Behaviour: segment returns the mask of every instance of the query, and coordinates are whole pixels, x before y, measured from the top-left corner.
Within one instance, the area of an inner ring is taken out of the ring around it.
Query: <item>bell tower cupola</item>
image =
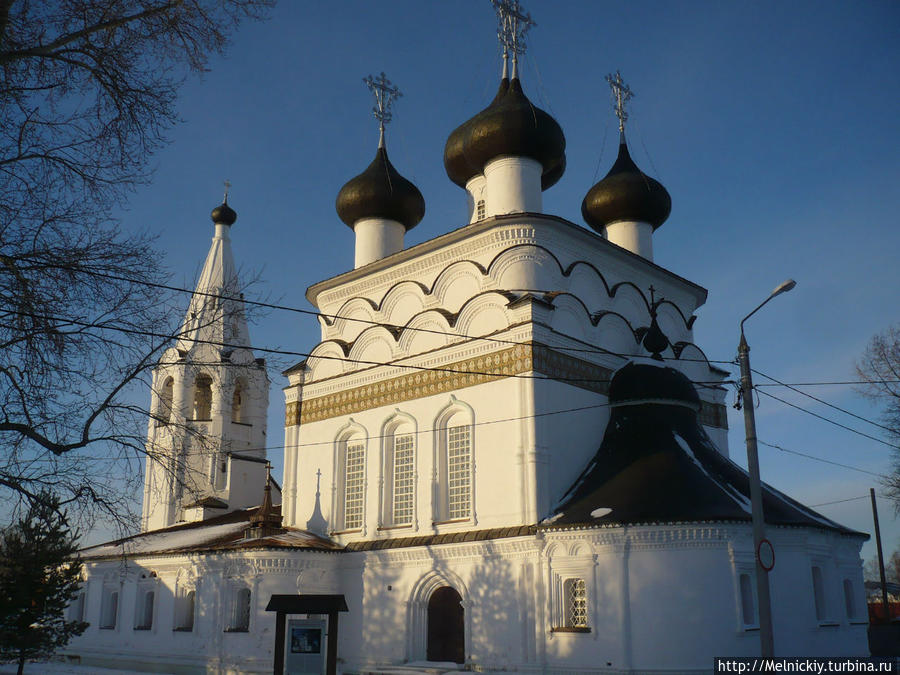
[[[266,416],[269,384],[264,360],[255,358],[251,347],[244,303],[232,253],[230,232],[238,216],[227,202],[227,181],[225,199],[211,213],[214,229],[213,240],[174,345],[165,351],[153,371],[142,524],[144,531],[170,526],[179,522],[200,520],[256,504],[266,475]]]
[[[533,104],[524,93],[518,71],[518,58],[525,50],[525,33],[534,23],[529,15],[523,13],[518,0],[492,0],[498,15],[500,28],[498,32],[503,56],[503,68],[499,87],[495,99],[486,108],[451,132],[445,146],[444,163],[449,179],[468,192],[469,223],[496,215],[526,212],[542,212],[542,192],[556,183],[564,173],[566,162],[564,133],[554,118]]]

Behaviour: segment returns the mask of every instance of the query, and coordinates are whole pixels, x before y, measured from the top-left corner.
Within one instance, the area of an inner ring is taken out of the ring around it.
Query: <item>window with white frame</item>
[[[135,605],[135,611],[134,630],[151,630],[153,623],[153,619],[155,595],[155,591],[139,586],[137,590],[137,595]]]
[[[249,588],[244,587],[235,590],[230,607],[230,614],[225,631],[227,632],[249,632],[251,609],[251,592]]]
[[[101,602],[101,615],[99,629],[115,629],[117,624],[119,592],[117,587],[104,587]]]
[[[564,581],[563,586],[563,603],[564,609],[563,626],[569,628],[588,628],[586,584],[584,578],[569,578]]]
[[[343,474],[343,530],[361,529],[363,524],[365,489],[365,443],[360,439],[351,439],[345,442],[344,451]]]
[[[189,632],[193,630],[195,617],[196,601],[196,591],[192,588],[180,588],[176,596],[175,609],[175,618],[172,630]]]
[[[395,526],[411,524],[413,522],[415,494],[415,437],[413,433],[394,433],[389,439],[390,446],[387,461],[389,474],[386,478],[389,484],[389,517],[385,518],[385,522]]]
[[[471,427],[467,425],[447,426],[446,433],[446,480],[447,502],[446,516],[448,520],[465,519],[471,516],[471,484],[472,480],[471,441]]]

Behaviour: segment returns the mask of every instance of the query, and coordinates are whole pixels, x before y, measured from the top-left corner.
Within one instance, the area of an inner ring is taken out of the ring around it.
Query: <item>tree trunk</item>
[[[24,667],[26,659],[26,658],[24,654],[19,657],[17,675],[22,675],[24,671]]]

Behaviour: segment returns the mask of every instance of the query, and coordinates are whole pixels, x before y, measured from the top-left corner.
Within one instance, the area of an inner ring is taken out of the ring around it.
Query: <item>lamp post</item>
[[[759,617],[761,657],[774,657],[774,643],[768,571],[772,566],[764,566],[761,559],[761,549],[765,543],[767,549],[771,546],[765,538],[764,519],[752,388],[752,382],[749,355],[750,349],[744,334],[744,323],[754,314],[775,297],[794,288],[797,283],[790,279],[777,286],[768,297],[740,322],[741,334],[738,352],[738,358],[741,374],[741,382],[748,462],[749,481],[752,512],[752,520],[757,588],[757,600]]]

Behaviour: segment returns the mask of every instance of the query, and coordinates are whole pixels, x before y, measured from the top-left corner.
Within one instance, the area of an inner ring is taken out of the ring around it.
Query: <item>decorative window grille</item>
[[[249,588],[241,588],[236,592],[232,606],[232,610],[231,619],[226,632],[249,632],[251,608],[251,592]]]
[[[344,510],[344,529],[357,529],[362,527],[363,519],[364,491],[364,470],[365,452],[363,442],[351,441],[346,444],[344,471],[345,475]]]
[[[565,580],[563,588],[565,607],[565,626],[573,628],[584,628],[588,626],[587,617],[587,610],[586,587],[584,579],[580,578],[573,578]]]
[[[455,426],[447,428],[447,453],[448,481],[447,485],[448,503],[448,519],[461,519],[470,517],[471,493],[471,442],[469,426]]]
[[[116,629],[118,607],[118,591],[105,590],[102,600],[100,629]]]
[[[414,506],[414,434],[400,434],[393,437],[393,468],[392,512],[393,524],[397,525],[412,523]]]
[[[481,220],[485,218],[486,210],[485,200],[482,199],[477,201],[476,216],[476,220]]]

